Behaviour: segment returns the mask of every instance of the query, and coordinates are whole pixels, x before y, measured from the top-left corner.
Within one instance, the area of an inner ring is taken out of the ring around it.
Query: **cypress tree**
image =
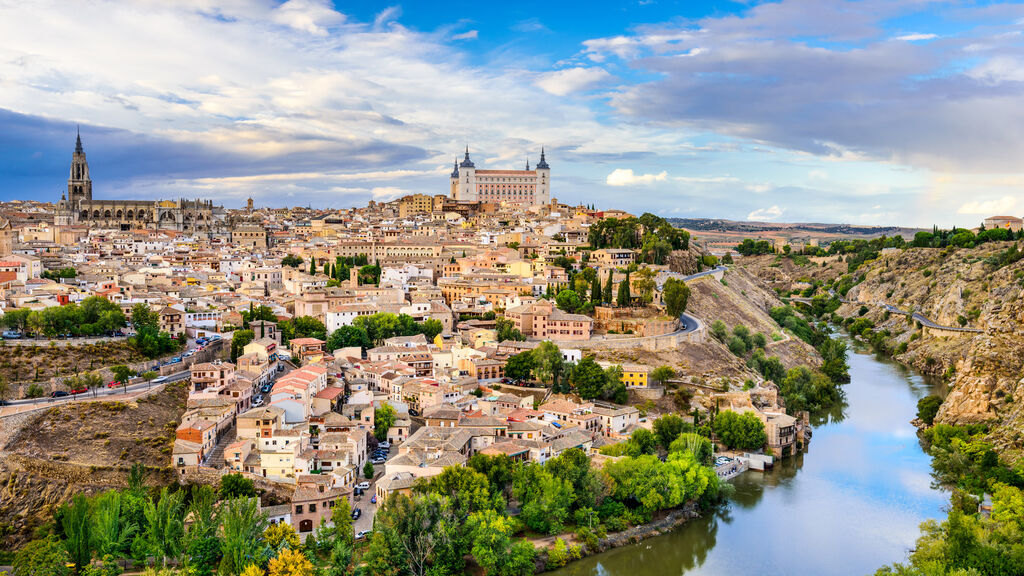
[[[602,295],[601,292],[601,283],[598,276],[596,274],[591,284],[591,301],[595,306],[600,304]]]
[[[316,273],[315,258],[311,258],[310,263],[309,274],[314,277]]]
[[[324,269],[323,271],[325,275],[329,277],[331,276],[330,271],[330,264],[326,262],[324,264]]]
[[[608,277],[607,282],[603,289],[603,303],[609,304],[612,302],[613,276],[614,271],[610,269]]]
[[[335,264],[331,264],[329,276],[331,278],[337,279],[337,269]]]
[[[626,278],[619,285],[616,304],[621,307],[625,307],[629,305],[631,299],[630,288],[630,281],[629,274],[627,271]]]

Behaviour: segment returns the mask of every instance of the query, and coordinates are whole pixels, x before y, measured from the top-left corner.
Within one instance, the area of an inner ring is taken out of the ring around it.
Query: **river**
[[[866,575],[887,564],[903,560],[919,534],[919,524],[926,519],[942,519],[948,495],[931,487],[929,456],[923,453],[910,420],[916,416],[916,400],[932,392],[934,384],[890,360],[876,356],[866,346],[848,343],[851,382],[845,386],[846,404],[818,417],[808,452],[782,461],[769,473],[750,471],[732,481],[736,488],[735,498],[720,512],[688,523],[667,534],[577,561],[552,574],[560,576],[599,576],[742,575]]]

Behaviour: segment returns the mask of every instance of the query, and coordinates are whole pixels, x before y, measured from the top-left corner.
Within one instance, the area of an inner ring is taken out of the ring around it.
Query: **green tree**
[[[725,323],[720,320],[715,320],[712,324],[711,328],[711,332],[712,336],[724,343],[725,343],[729,335],[728,329],[725,324]]]
[[[364,466],[363,471],[364,477],[367,479],[372,479],[375,473],[373,464],[369,461],[367,461]]]
[[[663,365],[654,369],[651,374],[651,379],[663,386],[667,381],[676,377],[676,373],[674,369],[667,365]]]
[[[536,364],[532,352],[522,352],[508,358],[505,367],[505,375],[511,379],[527,381],[531,379],[532,372]]]
[[[111,490],[97,497],[94,502],[92,530],[91,537],[95,546],[97,557],[102,558],[108,555],[118,557],[125,552],[138,528],[123,512],[122,507],[123,497],[121,491]]]
[[[619,283],[619,285],[616,300],[616,305],[619,307],[627,307],[631,304],[630,281],[630,274],[627,272],[625,279]]]
[[[385,500],[375,519],[375,529],[389,534],[404,552],[403,557],[410,572],[415,576],[424,576],[427,572],[436,550],[445,543],[444,538],[447,533],[443,525],[447,523],[453,523],[457,520],[451,513],[447,499],[436,494],[418,494],[411,498],[401,494],[394,495]]]
[[[120,384],[126,389],[127,384],[135,372],[123,364],[113,366],[109,369],[113,372],[114,380]]]
[[[590,301],[595,306],[602,304],[602,294],[600,278],[595,273],[590,286]],[[593,268],[587,268],[591,270]]]
[[[609,270],[608,277],[603,289],[602,295],[602,299],[605,304],[609,304],[612,302],[613,282],[613,276],[614,270]]]
[[[91,506],[87,497],[81,494],[76,494],[70,502],[63,505],[58,514],[64,537],[64,546],[76,567],[76,571],[80,571],[89,564],[92,559],[94,537],[92,533]]]
[[[578,394],[585,399],[592,399],[600,397],[604,391],[607,384],[607,376],[603,368],[597,364],[592,356],[586,356],[579,361],[573,368],[570,375],[570,382],[575,388]]]
[[[526,338],[521,331],[516,328],[514,322],[506,318],[502,317],[495,320],[496,337],[499,342],[512,341],[525,341]]]
[[[221,500],[232,500],[238,498],[250,498],[256,496],[255,484],[253,480],[244,476],[240,473],[234,473],[221,476],[218,488],[218,495]]]
[[[566,480],[556,477],[539,465],[527,465],[517,474],[513,484],[513,494],[521,504],[521,511],[519,517],[532,531],[548,534],[554,534],[562,531],[574,499],[574,495],[571,484]]]
[[[266,547],[263,537],[267,524],[267,519],[259,510],[258,498],[246,497],[222,500],[220,507],[221,532],[224,552],[220,562],[219,571],[222,576],[237,576],[248,566],[252,564],[262,565],[266,559]]]
[[[691,291],[689,287],[684,281],[673,278],[668,278],[664,284],[662,297],[666,307],[666,312],[669,316],[676,317],[680,316],[685,311]]]
[[[72,560],[58,539],[52,535],[45,538],[31,541],[23,546],[14,555],[12,576],[69,576],[71,571],[67,566]]]
[[[939,409],[943,401],[938,395],[929,395],[920,399],[917,403],[917,417],[925,424],[929,426],[932,425]]]
[[[292,254],[288,254],[282,258],[281,263],[284,266],[288,266],[294,268],[298,268],[303,262],[303,258],[299,256]]]
[[[161,490],[159,498],[149,500],[146,504],[144,509],[145,523],[140,534],[144,542],[147,553],[165,565],[167,560],[171,558],[176,558],[181,551],[180,547],[184,533],[184,500],[185,492],[181,490],[170,493],[166,487]]]
[[[253,330],[235,330],[232,334],[230,353],[232,363],[233,362],[237,361],[238,357],[244,354],[244,347],[255,340],[255,334]]]
[[[159,325],[159,314],[151,309],[146,303],[140,303],[134,305],[132,309],[131,322],[133,327],[136,331],[140,331],[144,327],[148,327],[158,331]]]
[[[564,362],[561,351],[553,342],[547,341],[542,341],[531,353],[534,363],[534,367],[533,372],[541,382],[555,384],[563,370]]]
[[[702,435],[690,432],[684,432],[677,437],[670,445],[668,449],[669,453],[680,452],[687,452],[693,455],[696,460],[701,464],[708,467],[712,464],[713,450],[713,446],[710,440]]]
[[[678,415],[673,413],[665,415],[657,419],[653,423],[653,430],[660,445],[668,450],[672,442],[676,440],[681,433],[692,431],[693,426],[684,420]]]
[[[469,516],[467,524],[472,540],[471,552],[476,561],[485,571],[486,575],[505,576],[524,576],[533,572],[533,562],[535,551],[532,544],[524,540],[513,543],[511,537],[515,530],[512,520],[492,510],[485,510]]]
[[[740,414],[730,410],[726,410],[718,414],[715,418],[713,428],[716,435],[721,442],[730,449],[751,450],[758,450],[763,447],[767,439],[764,425],[758,417],[752,412],[744,412]]]
[[[341,327],[330,334],[326,341],[325,347],[329,352],[342,348],[355,347],[359,347],[365,350],[373,346],[365,329],[352,325],[348,325]]]
[[[583,305],[583,301],[575,291],[571,290],[562,290],[555,298],[558,308],[570,313],[575,313]]]
[[[390,404],[384,403],[381,407],[375,410],[374,415],[374,436],[379,441],[386,441],[388,432],[393,425],[396,419],[396,412]]]

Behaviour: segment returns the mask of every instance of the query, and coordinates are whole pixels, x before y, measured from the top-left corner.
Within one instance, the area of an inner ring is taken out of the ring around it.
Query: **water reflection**
[[[846,386],[845,404],[817,417],[809,452],[780,462],[770,473],[750,472],[733,481],[737,492],[728,507],[667,534],[583,560],[554,573],[559,575],[654,576],[685,574],[748,574],[767,575],[799,574],[836,575],[873,573],[878,566],[901,560],[918,535],[918,524],[928,518],[941,518],[946,496],[929,486],[929,459],[920,449],[911,420],[915,416],[917,399],[932,392],[938,385],[874,353],[862,345],[849,342],[851,383]]]

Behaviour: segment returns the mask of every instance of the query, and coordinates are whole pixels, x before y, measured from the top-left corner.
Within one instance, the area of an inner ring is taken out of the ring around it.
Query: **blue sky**
[[[0,1],[0,198],[58,199],[64,186],[77,123],[81,125],[96,198],[208,197],[238,207],[251,195],[261,205],[352,206],[414,192],[445,193],[452,159],[467,143],[480,167],[517,167],[545,146],[552,169],[553,195],[564,201],[690,217],[915,225],[974,226],[986,215],[1024,213],[1024,106],[1024,5],[981,2],[794,0],[775,2],[485,2],[407,3],[246,0],[114,1]]]

